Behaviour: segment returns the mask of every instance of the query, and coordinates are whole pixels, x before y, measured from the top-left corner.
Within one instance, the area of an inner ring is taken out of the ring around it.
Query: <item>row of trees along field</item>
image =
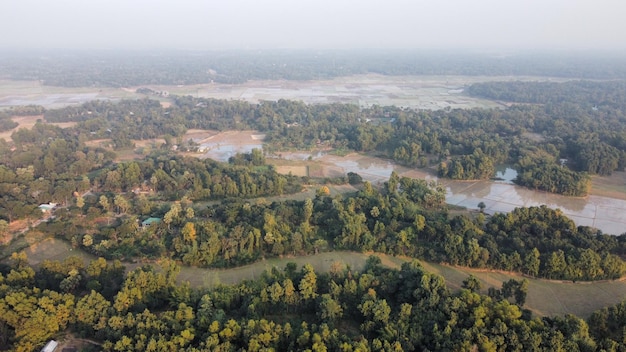
[[[421,111],[395,107],[377,107],[364,108],[343,104],[326,104],[312,105],[291,101],[263,102],[259,104],[187,97],[176,97],[171,107],[163,109],[157,101],[147,100],[124,101],[117,103],[98,101],[46,112],[45,117],[49,122],[78,121],[75,131],[81,140],[111,138],[116,148],[128,148],[134,139],[155,138],[165,134],[178,139],[179,144],[186,144],[180,138],[188,128],[219,129],[256,129],[267,133],[265,149],[269,152],[288,149],[303,149],[330,147],[380,154],[408,166],[421,167],[439,163],[440,176],[458,179],[479,179],[493,177],[493,165],[507,162],[517,166],[520,184],[533,188],[569,195],[585,196],[589,186],[588,174],[608,175],[617,170],[623,170],[626,163],[626,108],[619,103],[621,85],[613,82],[596,82],[587,90],[578,91],[571,87],[579,82],[556,83],[554,90],[572,93],[569,100],[534,104],[514,105],[502,110],[468,109]],[[583,94],[591,89],[595,94]],[[534,156],[543,156],[539,162]]]
[[[234,351],[238,350],[325,351],[503,350],[562,351],[620,351],[624,349],[623,303],[594,313],[588,321],[572,315],[549,318],[536,318],[524,307],[528,282],[512,280],[504,283],[501,289],[490,288],[487,295],[480,293],[480,282],[471,276],[465,280],[463,288],[455,292],[447,288],[443,277],[427,273],[417,261],[406,263],[398,270],[383,268],[378,257],[370,257],[362,273],[356,272],[337,261],[329,273],[316,273],[308,263],[299,269],[294,262],[264,273],[257,279],[230,286],[221,285],[211,289],[190,287],[176,282],[178,268],[173,262],[163,262],[160,268],[145,266],[126,273],[119,262],[108,263],[101,258],[86,265],[80,257],[69,257],[62,262],[45,261],[37,268],[30,267],[24,254],[14,254],[12,264],[0,267],[0,350],[31,351],[40,348],[50,339],[65,333],[88,338],[93,345],[86,350],[122,351]]]

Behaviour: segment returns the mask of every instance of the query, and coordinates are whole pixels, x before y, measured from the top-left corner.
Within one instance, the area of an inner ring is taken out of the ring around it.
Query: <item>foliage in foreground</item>
[[[84,267],[81,260],[70,258],[63,263],[46,262],[36,271],[26,265],[24,255],[14,255],[14,266],[3,268],[0,278],[0,350],[28,351],[37,348],[66,329],[75,334],[100,341],[105,351],[155,351],[170,350],[189,351],[212,350],[233,351],[237,350],[380,351],[445,350],[563,350],[572,351],[621,350],[625,348],[621,331],[625,326],[622,320],[612,320],[611,332],[599,326],[590,329],[584,320],[574,316],[535,318],[523,308],[526,283],[512,280],[504,284],[501,290],[490,290],[489,295],[479,294],[480,287],[474,278],[468,278],[460,292],[450,292],[442,277],[427,273],[417,262],[405,263],[400,270],[384,269],[377,257],[370,257],[363,273],[355,272],[337,262],[328,273],[316,273],[308,263],[299,270],[292,262],[282,270],[276,268],[263,274],[259,279],[232,286],[220,286],[213,289],[195,289],[176,283],[177,267],[166,262],[160,268],[140,267],[121,277],[118,264],[107,264],[102,258]],[[605,325],[607,314],[601,311],[591,319]]]

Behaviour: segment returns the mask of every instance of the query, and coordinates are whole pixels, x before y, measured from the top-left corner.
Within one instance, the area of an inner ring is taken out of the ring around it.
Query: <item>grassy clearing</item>
[[[619,199],[626,200],[626,172],[622,171],[618,172],[614,172],[611,176],[592,176],[592,187],[590,193],[591,195],[602,196],[606,197]]]
[[[529,279],[529,290],[525,306],[539,316],[549,316],[571,314],[586,318],[594,311],[604,307],[614,305],[626,299],[626,280],[588,283],[577,283],[535,279]],[[219,284],[233,284],[246,280],[256,279],[265,271],[274,268],[281,270],[290,262],[295,262],[299,268],[308,263],[319,271],[329,271],[334,263],[342,268],[350,268],[357,271],[362,270],[370,254],[364,253],[337,251],[302,257],[290,257],[266,259],[250,265],[229,269],[211,269],[192,267],[182,267],[178,278],[180,282],[189,282],[192,287],[212,287]],[[513,279],[524,279],[520,275],[513,273],[494,272],[465,268],[460,268],[425,262],[421,262],[427,271],[444,277],[448,286],[452,290],[460,289],[463,281],[471,274],[477,277],[482,282],[484,294],[491,287],[501,288],[503,282]],[[73,255],[78,255],[87,262],[96,258],[80,250],[73,249],[67,242],[49,237],[38,242],[29,243],[38,239],[34,236],[28,235],[17,245],[12,244],[12,249],[21,250],[27,245],[26,253],[31,264],[38,265],[44,260],[61,260]],[[385,266],[396,269],[411,259],[377,254]],[[11,249],[6,248],[1,252],[4,260],[10,255]],[[125,264],[128,271],[136,268],[142,264]]]
[[[55,260],[62,261],[71,256],[78,256],[82,258],[86,264],[95,259],[96,257],[79,249],[75,249],[66,241],[50,237],[37,231],[29,231],[29,232],[15,240],[8,246],[0,249],[0,261],[7,262],[13,252],[19,252],[24,251],[27,255],[29,264],[33,266],[37,266],[45,260]]]
[[[246,280],[252,280],[258,278],[266,270],[270,271],[273,267],[282,271],[289,262],[293,262],[297,264],[299,269],[306,264],[310,264],[318,271],[329,271],[334,262],[340,263],[342,268],[350,267],[353,270],[357,271],[362,270],[368,255],[362,253],[346,252],[327,252],[315,255],[299,257],[291,257],[267,259],[250,265],[236,268],[219,270],[190,267],[183,267],[179,275],[179,279],[183,282],[188,281],[194,287],[210,287],[219,284],[234,284]]]

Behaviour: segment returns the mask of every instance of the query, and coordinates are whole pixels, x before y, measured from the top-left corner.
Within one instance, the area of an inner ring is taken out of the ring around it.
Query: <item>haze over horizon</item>
[[[166,0],[61,0],[57,1],[21,0],[0,2],[0,30],[5,34],[0,39],[0,49],[183,49],[202,50],[225,49],[483,49],[520,50],[530,49],[583,50],[609,50],[626,51],[626,22],[622,19],[626,4],[617,0],[582,1],[552,0],[503,1],[491,0],[457,0],[435,1],[388,0],[384,2],[371,0],[352,1],[308,0],[298,1],[272,0],[265,1],[243,0],[222,1]]]

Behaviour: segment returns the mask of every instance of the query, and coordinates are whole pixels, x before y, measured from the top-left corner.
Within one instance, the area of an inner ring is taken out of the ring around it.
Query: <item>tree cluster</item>
[[[86,147],[77,141],[69,131],[50,125],[37,122],[31,130],[21,129],[13,133],[13,146],[0,139],[0,194],[0,218],[10,221],[22,218],[29,217],[42,212],[36,207],[40,204],[51,202],[67,204],[75,192],[83,193],[90,188],[90,181],[86,174],[91,171],[99,169],[111,163],[113,157],[112,153],[101,148],[92,148]]]
[[[495,168],[492,159],[484,154],[480,149],[476,149],[473,154],[456,157],[454,157],[447,161],[441,162],[438,169],[438,175],[442,177],[460,180],[487,179],[491,178],[495,172]]]

